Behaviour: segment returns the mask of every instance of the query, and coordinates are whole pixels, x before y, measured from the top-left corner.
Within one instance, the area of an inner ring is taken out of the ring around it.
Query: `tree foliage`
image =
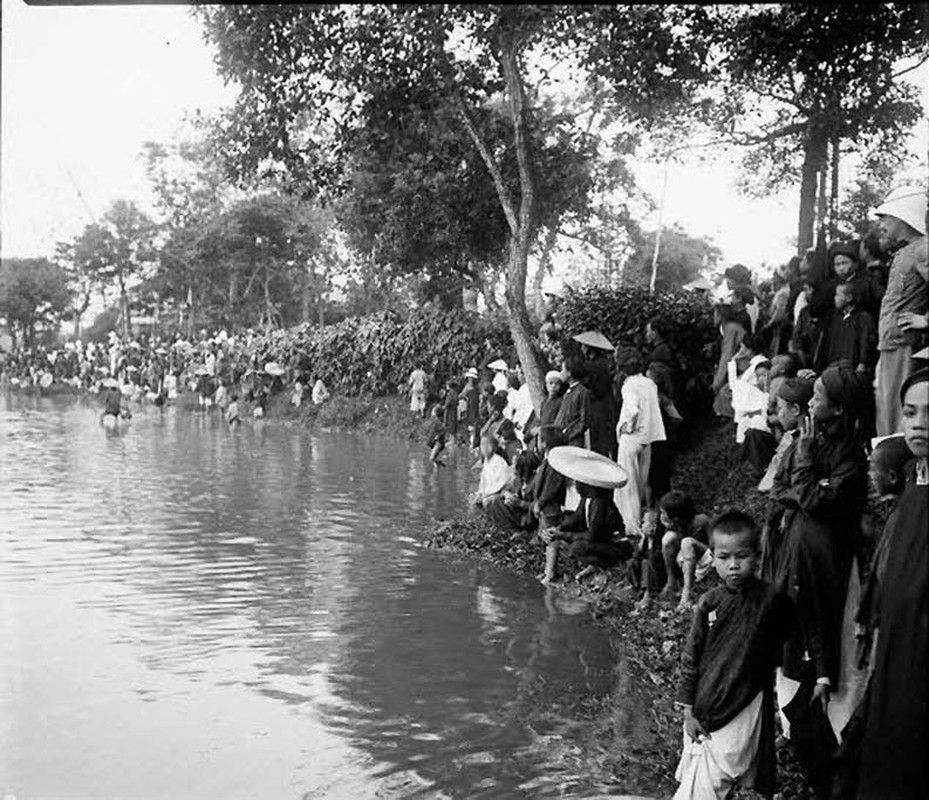
[[[73,243],[70,253],[75,269],[87,277],[92,284],[103,289],[116,285],[118,289],[122,319],[122,334],[128,338],[131,327],[131,316],[129,294],[130,284],[139,277],[146,266],[153,265],[158,255],[155,245],[156,224],[133,203],[125,200],[116,200],[109,208],[99,222],[88,225]]]
[[[825,170],[849,152],[897,152],[922,113],[917,89],[900,80],[903,74],[928,58],[926,5],[922,4],[856,3],[761,5],[738,10],[727,6],[716,12],[715,42],[720,47],[724,81],[715,88],[721,101],[712,108],[717,126],[732,142],[750,146],[743,162],[747,188],[765,192],[787,185],[801,184],[797,244],[802,252],[812,241],[818,183]]]
[[[701,78],[702,40],[685,22],[703,12],[660,6],[384,6],[203,6],[198,12],[216,49],[220,73],[240,86],[238,100],[219,131],[233,172],[240,177],[264,173],[285,177],[291,185],[309,193],[342,193],[349,183],[352,158],[372,136],[387,136],[390,144],[403,150],[404,126],[395,124],[413,107],[427,115],[444,106],[452,107],[492,182],[507,229],[506,303],[514,340],[536,404],[542,399],[542,366],[533,344],[525,301],[526,266],[542,219],[541,160],[539,94],[528,82],[527,56],[535,52],[608,77],[615,107],[630,117],[655,118],[690,95],[692,84]],[[507,145],[501,153],[483,125],[495,103],[502,109],[508,126]],[[508,174],[506,153],[512,151],[515,170]]]
[[[661,233],[655,287],[659,291],[679,290],[687,283],[696,278],[704,267],[714,268],[722,256],[721,250],[705,238],[692,236],[676,223],[663,229]],[[634,238],[634,248],[623,269],[623,282],[633,286],[648,287],[650,281],[656,240],[655,232],[640,232]]]
[[[19,331],[24,346],[31,348],[34,344],[37,330],[57,325],[67,313],[72,299],[72,291],[69,285],[69,276],[60,266],[44,258],[10,258],[0,261],[0,317],[4,318],[14,338]]]

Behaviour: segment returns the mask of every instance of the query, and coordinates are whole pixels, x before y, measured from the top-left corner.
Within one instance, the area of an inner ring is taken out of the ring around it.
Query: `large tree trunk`
[[[805,251],[813,246],[816,216],[818,175],[825,163],[827,155],[827,139],[812,123],[804,136],[804,156],[801,171],[800,203],[797,241],[798,255],[802,256]]]
[[[554,224],[547,231],[543,242],[539,265],[533,281],[533,299],[537,318],[541,321],[545,319],[546,305],[542,289],[545,275],[551,270],[551,254],[557,239],[558,230]]]

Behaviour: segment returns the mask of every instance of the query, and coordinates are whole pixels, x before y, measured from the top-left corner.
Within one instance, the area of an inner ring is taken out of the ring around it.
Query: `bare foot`
[[[681,613],[685,613],[690,612],[693,608],[693,604],[692,600],[688,597],[682,597],[679,603],[676,608],[677,612]]]
[[[595,568],[592,566],[587,566],[580,572],[576,576],[575,581],[579,582],[595,572]]]
[[[636,605],[632,613],[637,615],[645,612],[650,609],[652,602],[652,598],[647,594],[645,594]]]
[[[660,593],[659,597],[663,600],[673,600],[680,588],[677,584],[667,583]]]

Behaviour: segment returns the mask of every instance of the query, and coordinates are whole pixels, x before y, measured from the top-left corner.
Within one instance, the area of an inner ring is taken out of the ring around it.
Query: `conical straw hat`
[[[605,456],[583,448],[571,446],[558,446],[548,452],[548,462],[556,471],[573,480],[592,486],[610,489],[620,488],[626,484],[627,478],[625,471],[615,462]]]
[[[614,346],[603,334],[598,331],[586,331],[571,337],[576,341],[584,345],[611,352],[614,350]]]

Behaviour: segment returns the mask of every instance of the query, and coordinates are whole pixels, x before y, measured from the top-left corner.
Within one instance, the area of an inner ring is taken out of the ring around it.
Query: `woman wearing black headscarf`
[[[929,692],[926,685],[929,668],[929,482],[929,400],[927,396],[928,371],[924,369],[911,375],[903,384],[900,396],[905,440],[914,457],[906,487],[897,507],[896,516],[883,535],[890,538],[878,612],[878,631],[862,749],[858,800],[915,800],[929,795],[929,777],[924,760],[929,744]]]
[[[850,366],[841,364],[828,368],[815,383],[809,416],[802,421],[799,437],[791,457],[783,463],[775,479],[771,496],[785,508],[781,524],[782,538],[776,560],[775,581],[795,603],[801,622],[799,634],[785,644],[779,699],[801,757],[807,767],[808,778],[819,796],[826,796],[830,787],[830,749],[861,696],[851,697],[858,688],[849,684],[847,664],[842,663],[843,625],[849,583],[863,508],[867,495],[867,466],[858,435],[863,393],[861,380]],[[848,713],[837,718],[838,706],[827,716],[831,696],[840,695],[842,707],[848,706]]]

